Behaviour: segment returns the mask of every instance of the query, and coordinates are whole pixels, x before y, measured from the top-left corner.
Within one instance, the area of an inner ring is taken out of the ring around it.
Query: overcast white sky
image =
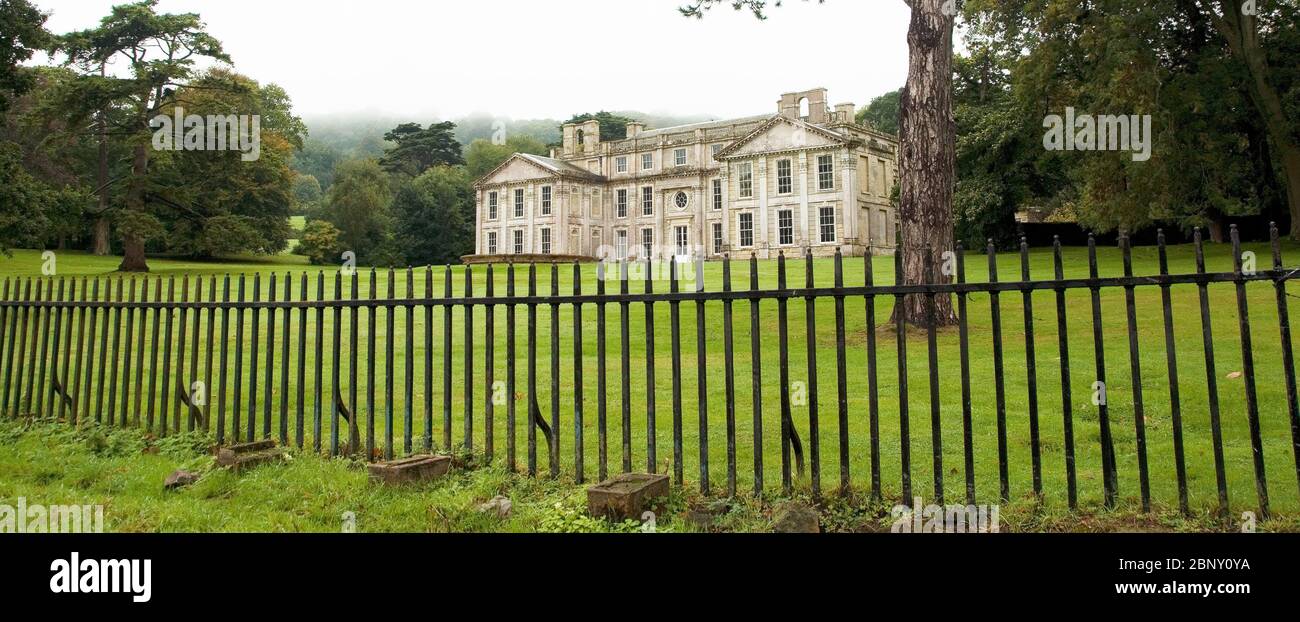
[[[200,12],[211,34],[223,42],[238,70],[260,81],[278,83],[289,91],[298,113],[309,118],[338,114],[375,113],[451,118],[480,111],[513,118],[563,118],[580,111],[636,109],[647,112],[702,113],[725,117],[773,112],[780,93],[825,86],[833,103],[851,101],[861,106],[871,98],[901,86],[906,79],[908,13],[903,0],[829,0],[824,4],[794,1],[770,10],[767,22],[721,5],[702,21],[684,18],[675,10],[684,0],[161,0],[160,12]],[[57,33],[94,26],[119,0],[36,0],[39,7],[52,13],[47,27]]]

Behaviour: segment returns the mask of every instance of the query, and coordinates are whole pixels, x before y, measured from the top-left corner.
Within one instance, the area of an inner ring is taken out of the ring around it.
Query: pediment
[[[761,154],[841,145],[847,141],[837,134],[800,120],[777,115],[746,136],[740,139],[719,153],[719,159],[738,158]]]
[[[533,161],[516,154],[510,158],[478,181],[475,185],[482,186],[522,182],[555,178],[557,173],[538,164]]]

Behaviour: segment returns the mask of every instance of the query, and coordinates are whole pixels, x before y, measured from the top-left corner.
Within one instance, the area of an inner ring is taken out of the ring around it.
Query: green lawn
[[[761,450],[766,488],[775,493],[780,486],[779,363],[776,303],[764,302],[760,319],[763,406],[761,443],[755,447],[751,378],[749,302],[734,304],[735,406],[739,490],[752,490],[755,455]],[[1273,511],[1293,516],[1300,507],[1282,372],[1275,295],[1270,283],[1248,287],[1264,452]],[[1202,513],[1216,505],[1216,491],[1199,312],[1195,286],[1173,288],[1188,479],[1193,507]],[[1234,512],[1257,507],[1242,377],[1241,348],[1233,285],[1212,286],[1211,303],[1224,438],[1225,466]],[[1152,493],[1159,511],[1178,507],[1159,289],[1140,288],[1136,297]],[[382,445],[386,412],[384,346],[394,339],[396,453],[402,453],[406,358],[414,361],[413,409],[417,449],[425,435],[424,330],[432,330],[434,441],[442,441],[442,310],[436,309],[429,327],[420,308],[415,315],[413,347],[407,348],[405,311],[398,309],[391,336],[382,310],[377,321],[377,437]],[[1090,390],[1095,379],[1089,298],[1086,291],[1068,295],[1070,360],[1080,502],[1091,509],[1101,504],[1102,491],[1098,421]],[[1033,298],[1046,511],[1058,512],[1067,504],[1055,296],[1042,292]],[[1138,474],[1123,290],[1110,289],[1102,297],[1109,400],[1122,503],[1130,510],[1138,501]],[[971,296],[971,347],[975,472],[979,502],[995,502],[998,494],[998,452],[989,296]],[[1021,295],[1003,294],[1002,313],[1011,491],[1018,504],[1031,497],[1031,467]],[[848,299],[846,309],[850,466],[853,485],[859,492],[869,485],[866,331],[863,300]],[[834,303],[823,299],[816,306],[821,477],[824,490],[831,493],[839,483]],[[961,499],[964,488],[958,337],[956,329],[940,332],[939,345],[943,469],[948,501]],[[923,331],[909,335],[908,366],[913,491],[930,498],[933,478],[927,355]],[[710,474],[714,492],[726,483],[723,305],[711,302],[705,310]],[[900,495],[900,445],[895,340],[891,326],[877,333],[882,481],[888,498]],[[697,487],[700,473],[696,307],[693,303],[681,305],[683,446],[686,485]],[[659,471],[672,473],[673,415],[670,304],[655,305],[656,445]],[[630,317],[632,466],[639,471],[647,467],[645,309],[634,304]],[[308,270],[314,298],[317,269],[281,263],[301,258],[213,263],[154,260],[152,277],[247,275],[248,279],[292,272],[296,300],[299,271]],[[598,462],[596,311],[590,306],[583,311],[584,471],[593,480]],[[564,475],[572,475],[575,461],[573,309],[560,312],[561,453]],[[611,472],[621,468],[621,397],[619,387],[619,307],[608,307],[609,457]],[[473,412],[475,448],[485,443],[484,308],[475,309]],[[452,421],[455,443],[463,442],[465,335],[459,310],[454,315]],[[791,381],[808,383],[804,302],[789,303]],[[521,307],[517,320],[518,462],[525,465],[526,315]],[[550,419],[549,308],[538,309],[539,402]],[[118,259],[59,253],[60,275],[111,275]],[[17,250],[12,258],[0,260],[0,275],[40,275],[40,253]],[[496,309],[495,379],[505,379],[505,309]],[[359,409],[365,418],[367,312],[360,314]],[[1066,277],[1087,277],[1086,249],[1066,248]],[[311,447],[315,361],[309,361],[305,385],[307,446]],[[1170,247],[1170,268],[1175,273],[1194,271],[1192,247]],[[1213,272],[1232,269],[1229,246],[1207,245],[1208,263]],[[506,451],[505,406],[495,407],[494,442],[498,458]],[[1135,269],[1139,274],[1156,272],[1154,247],[1134,250]],[[1049,278],[1052,272],[1050,249],[1031,254],[1033,277]],[[343,314],[342,393],[348,397],[349,317]],[[325,391],[329,392],[333,315],[325,314]],[[1100,250],[1102,275],[1122,274],[1119,252]],[[291,346],[290,417],[297,410],[297,341]],[[1020,275],[1017,255],[999,256],[1000,279],[1011,280]],[[793,419],[806,447],[809,441],[809,407],[796,406]],[[863,283],[863,260],[851,258],[844,267],[847,284]],[[776,262],[759,262],[759,287],[776,286]],[[892,283],[892,262],[880,257],[875,266],[877,283]],[[705,278],[708,289],[720,289],[722,264],[708,264]],[[987,272],[982,255],[967,257],[970,281]],[[831,284],[831,260],[816,261],[817,285]],[[278,417],[281,391],[277,342],[273,416]],[[748,265],[733,265],[735,288],[748,286]],[[594,266],[583,266],[582,291],[595,292]],[[315,358],[315,314],[309,316],[307,357]],[[560,292],[571,292],[573,267],[560,269]],[[893,300],[877,300],[877,321],[888,320]],[[481,266],[473,270],[475,293],[485,292],[485,272]],[[258,370],[259,392],[264,390],[265,327]],[[464,267],[452,269],[456,293],[463,293]],[[331,410],[325,406],[322,435],[328,448]],[[803,263],[790,265],[791,284],[802,281]],[[358,275],[361,292],[368,292],[372,275],[365,269]],[[405,272],[396,277],[396,296],[407,296]],[[539,273],[539,290],[549,292],[550,269]],[[443,290],[443,269],[434,269],[434,293]],[[504,269],[496,272],[496,294],[505,294]],[[1266,245],[1246,245],[1268,265]],[[415,272],[416,295],[423,295],[424,271]],[[517,292],[526,292],[526,273],[516,273]],[[546,473],[547,451],[538,449],[539,470]],[[1300,259],[1300,247],[1287,244],[1285,254]],[[147,391],[135,370],[131,389]],[[379,273],[380,295],[387,293],[387,274]],[[299,316],[293,313],[290,333],[297,339]],[[333,297],[333,272],[328,272],[326,297]],[[246,324],[244,355],[252,335]],[[277,316],[277,340],[285,317]],[[807,491],[807,477],[796,484]]]

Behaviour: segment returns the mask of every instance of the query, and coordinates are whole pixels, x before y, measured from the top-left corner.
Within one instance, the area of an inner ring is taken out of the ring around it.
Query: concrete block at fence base
[[[448,473],[451,467],[452,458],[445,456],[422,455],[390,462],[372,464],[367,467],[372,481],[386,485],[399,485],[420,483],[436,479]]]
[[[659,510],[662,506],[662,501],[668,497],[670,489],[670,478],[666,475],[644,474],[623,474],[589,488],[587,492],[589,514],[594,517],[605,518],[616,520],[640,520],[646,510]]]
[[[240,444],[219,448],[217,452],[217,464],[230,470],[237,474],[264,464],[282,460],[284,456],[284,451],[276,446],[274,440],[264,440],[250,443]]]

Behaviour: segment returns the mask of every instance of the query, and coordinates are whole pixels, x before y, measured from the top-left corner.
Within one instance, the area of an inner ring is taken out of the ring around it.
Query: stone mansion
[[[629,122],[625,140],[601,141],[598,121],[564,125],[562,147],[552,149],[549,157],[517,153],[476,183],[476,254],[464,259],[469,262],[691,257],[718,258],[725,254],[773,258],[783,250],[787,256],[832,255],[837,247],[849,256],[893,252],[896,216],[889,198],[896,179],[897,139],[856,123],[853,103],[828,107],[825,89],[782,95],[776,114],[655,129]]]

